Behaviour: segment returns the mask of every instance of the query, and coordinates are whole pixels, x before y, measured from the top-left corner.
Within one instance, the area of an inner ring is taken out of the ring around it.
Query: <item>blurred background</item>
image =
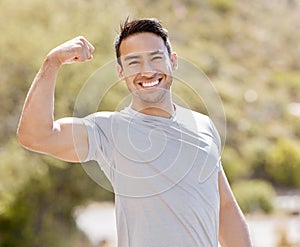
[[[80,164],[69,164],[41,154],[32,153],[20,147],[15,138],[18,120],[28,89],[46,54],[57,45],[78,35],[84,35],[96,48],[93,62],[64,66],[59,75],[56,91],[55,118],[72,115],[76,98],[83,84],[97,68],[114,59],[113,41],[121,22],[127,17],[156,17],[168,28],[173,48],[178,54],[203,70],[215,86],[223,102],[227,126],[227,135],[223,153],[223,165],[237,199],[249,223],[255,247],[277,247],[300,246],[300,45],[300,2],[296,0],[273,0],[267,1],[249,0],[186,0],[182,1],[134,0],[54,0],[50,1],[34,0],[0,0],[0,141],[0,247],[7,247],[69,247],[114,246],[115,230],[113,215],[113,193],[99,186],[87,175]],[[106,97],[100,109],[113,110],[125,89],[116,88],[112,97]],[[192,109],[203,111],[201,107],[191,101]],[[190,98],[189,93],[183,89],[181,97]]]

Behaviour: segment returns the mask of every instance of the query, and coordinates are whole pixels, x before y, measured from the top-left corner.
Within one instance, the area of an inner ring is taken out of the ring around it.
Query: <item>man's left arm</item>
[[[219,182],[220,204],[220,218],[219,237],[219,241],[222,247],[252,247],[249,231],[245,218],[235,199],[223,169],[219,173],[218,184]]]

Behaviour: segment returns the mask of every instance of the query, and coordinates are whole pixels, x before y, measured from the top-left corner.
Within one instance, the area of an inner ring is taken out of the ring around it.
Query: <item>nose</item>
[[[140,74],[143,76],[147,76],[147,77],[151,76],[156,73],[153,67],[149,61],[143,61],[141,68]]]

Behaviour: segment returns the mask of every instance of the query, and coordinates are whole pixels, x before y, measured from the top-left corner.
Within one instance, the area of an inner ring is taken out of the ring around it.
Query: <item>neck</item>
[[[149,115],[154,116],[169,118],[173,115],[175,111],[175,107],[173,103],[170,100],[170,102],[162,104],[161,103],[155,104],[137,104],[134,102],[131,103],[131,108],[141,113]]]

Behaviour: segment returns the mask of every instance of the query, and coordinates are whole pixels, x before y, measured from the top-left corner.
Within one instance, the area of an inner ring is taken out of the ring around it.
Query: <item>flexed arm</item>
[[[49,154],[60,159],[75,162],[85,159],[88,151],[87,131],[81,119],[75,118],[66,118],[54,121],[54,94],[57,75],[60,68],[63,64],[69,64],[75,62],[83,62],[92,59],[92,54],[94,48],[84,37],[80,36],[64,43],[49,52],[33,82],[26,98],[21,116],[17,133],[17,137],[20,143],[25,147],[33,151]],[[76,145],[74,141],[76,139]]]

